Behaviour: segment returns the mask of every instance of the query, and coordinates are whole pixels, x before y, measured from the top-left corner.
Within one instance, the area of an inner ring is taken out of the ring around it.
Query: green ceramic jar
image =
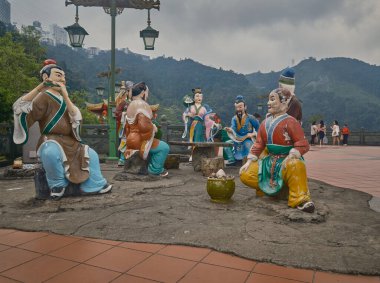
[[[229,202],[235,190],[235,184],[234,177],[233,177],[222,179],[215,178],[209,177],[207,181],[207,191],[210,197],[212,202],[221,203],[225,203]]]

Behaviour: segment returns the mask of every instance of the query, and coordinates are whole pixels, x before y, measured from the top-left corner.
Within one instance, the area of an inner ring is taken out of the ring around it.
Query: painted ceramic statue
[[[255,117],[247,113],[247,107],[242,95],[236,96],[235,105],[235,114],[231,121],[231,127],[227,127],[225,128],[230,138],[234,143],[234,149],[233,147],[235,161],[233,163],[229,163],[226,165],[242,165],[242,160],[249,154],[251,146],[252,146],[255,140],[257,132],[259,128],[259,123]]]
[[[126,121],[125,117],[127,108],[131,101],[132,93],[133,82],[129,81],[121,81],[121,88],[119,93],[115,99],[116,104],[116,108],[115,113],[117,125],[117,130],[119,137],[120,141],[118,149],[120,152],[120,158],[119,156],[118,166],[123,166],[125,161],[124,153],[126,148],[126,138],[124,132],[125,125]]]
[[[301,103],[297,98],[295,94],[295,72],[293,68],[286,68],[281,74],[279,80],[279,88],[287,89],[291,94],[291,96],[288,102],[288,106],[287,113],[288,114],[293,117],[302,124],[302,107]]]
[[[69,183],[80,184],[80,188],[83,194],[105,193],[111,190],[112,186],[107,183],[100,170],[99,158],[96,152],[88,146],[82,143],[79,133],[82,118],[80,110],[71,102],[66,86],[65,74],[62,68],[56,65],[55,60],[46,60],[40,74],[43,81],[38,86],[28,93],[17,100],[13,105],[14,115],[14,127],[15,127],[13,139],[16,144],[23,144],[27,142],[28,138],[28,130],[35,122],[39,123],[41,134],[37,147],[37,153],[46,172],[47,182],[53,199],[60,199],[63,195]]]
[[[182,137],[185,138],[188,134],[190,142],[199,142],[212,141],[213,137],[212,129],[216,125],[212,118],[214,114],[211,109],[208,105],[203,103],[203,96],[202,92],[200,88],[192,89],[193,94],[192,102],[189,97],[185,97],[184,104],[187,101],[188,106],[182,116],[183,120],[185,124],[185,131]]]
[[[125,152],[126,159],[127,158],[138,152],[143,159],[148,160],[148,170],[149,174],[162,176],[164,177],[168,175],[168,173],[164,168],[164,164],[169,151],[169,147],[167,143],[154,138],[158,128],[152,122],[153,115],[152,110],[148,103],[144,100],[147,98],[149,91],[144,82],[133,85],[132,92],[132,102],[130,103],[126,112],[126,123],[125,127],[126,143],[127,150]]]
[[[299,122],[294,118],[286,113],[288,107],[287,103],[291,97],[291,93],[285,89],[276,89],[269,94],[268,109],[269,114],[265,120],[261,123],[256,140],[247,157],[247,162],[240,168],[240,178],[243,183],[250,187],[255,189],[258,196],[265,194],[271,196],[275,195],[286,186],[289,188],[288,206],[312,213],[314,210],[314,204],[311,200],[307,181],[306,168],[302,157],[309,149],[309,145]]]

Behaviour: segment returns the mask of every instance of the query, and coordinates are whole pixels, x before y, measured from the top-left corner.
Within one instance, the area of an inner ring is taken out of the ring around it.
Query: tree
[[[12,114],[12,105],[16,99],[26,92],[34,88],[38,84],[38,80],[36,76],[40,67],[36,60],[36,58],[26,53],[23,44],[18,42],[13,42],[11,33],[7,33],[2,37],[0,37],[0,103],[1,107],[0,116],[0,122],[10,121]]]
[[[83,90],[80,91],[74,91],[74,92],[70,94],[70,98],[73,103],[80,109],[82,115],[83,123],[84,124],[98,124],[98,119],[96,115],[86,109],[86,97],[89,95]]]

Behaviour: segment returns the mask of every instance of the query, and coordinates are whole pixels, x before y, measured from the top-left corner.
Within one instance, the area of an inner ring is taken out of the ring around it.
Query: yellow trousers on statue
[[[285,166],[282,170],[282,176],[285,184],[289,189],[288,206],[293,208],[307,201],[310,201],[310,194],[308,188],[306,170],[305,163],[298,159],[291,159],[286,162]],[[258,174],[259,170],[259,165],[258,161],[256,161],[251,163],[247,170],[243,172],[240,176],[240,180],[246,185],[256,190],[256,196],[262,196],[266,194],[259,188],[259,178]]]

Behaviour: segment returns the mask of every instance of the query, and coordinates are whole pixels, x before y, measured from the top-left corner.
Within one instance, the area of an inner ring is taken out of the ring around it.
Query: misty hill
[[[204,101],[229,124],[234,110],[234,102],[236,95],[243,94],[248,101],[253,101],[257,92],[244,75],[206,66],[189,59],[177,61],[172,58],[161,57],[149,60],[138,54],[116,51],[116,67],[123,69],[116,77],[116,81],[129,80],[136,82],[145,81],[150,88],[149,104],[160,103],[160,114],[166,114],[171,123],[182,124],[181,115],[184,110],[182,99],[185,95],[191,94],[191,88],[201,87],[204,95]],[[95,94],[95,89],[100,83],[107,89],[108,82],[106,78],[102,79],[97,78],[97,74],[108,70],[111,56],[109,51],[100,53],[92,58],[83,50],[73,50],[66,46],[51,47],[47,45],[47,57],[55,59],[66,71],[66,76],[70,90],[78,90],[85,89],[90,93],[89,102],[97,102],[101,100]]]
[[[138,54],[116,51],[116,67],[123,69],[116,77],[116,81],[131,80],[135,82],[146,81],[151,91],[149,103],[161,103],[160,113],[167,115],[171,123],[181,123],[181,113],[185,110],[181,100],[186,94],[190,94],[193,87],[201,87],[204,94],[204,102],[210,105],[212,109],[220,115],[225,123],[229,124],[234,111],[234,98],[240,94],[244,95],[250,113],[257,112],[257,103],[266,104],[268,91],[276,87],[280,72],[262,73],[255,73],[248,75],[244,75],[203,65],[190,59],[176,60],[170,57],[161,57],[150,60]],[[309,119],[322,118],[329,124],[336,119],[342,124],[346,121],[353,130],[362,127],[371,130],[379,130],[380,116],[378,115],[380,107],[380,68],[357,60],[344,58],[335,58],[316,61],[313,57],[303,61],[294,67],[296,72],[296,94],[303,101],[304,121],[307,127]],[[47,57],[55,59],[66,70],[68,83],[72,90],[86,90],[89,94],[89,102],[101,101],[96,95],[95,88],[101,84],[107,89],[107,78],[99,79],[96,74],[107,71],[110,61],[110,51],[102,52],[90,59],[85,50],[73,50],[66,46],[51,47],[47,46]]]
[[[380,67],[368,64],[359,60],[346,58],[331,58],[318,61],[313,58],[309,58],[301,62],[294,67],[296,75],[296,94],[303,102],[304,122],[308,124],[312,118],[322,118],[329,126],[333,120],[338,120],[340,124],[347,123],[353,129],[358,129],[362,127],[369,130],[380,130],[380,115]],[[276,87],[281,71],[264,74],[259,72],[247,75],[247,79],[255,86],[262,91],[266,92]]]

